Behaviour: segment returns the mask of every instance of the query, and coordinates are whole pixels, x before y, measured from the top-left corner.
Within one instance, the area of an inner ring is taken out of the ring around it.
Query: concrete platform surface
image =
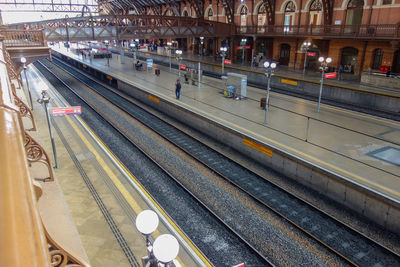
[[[135,226],[136,215],[143,210],[150,209],[156,211],[160,219],[160,224],[152,236],[155,238],[160,235],[168,233],[173,235],[179,240],[180,248],[177,260],[182,266],[206,266],[201,255],[187,238],[183,236],[178,228],[166,215],[163,211],[159,210],[157,204],[142,190],[135,178],[124,169],[87,127],[78,116],[67,116],[52,118],[57,155],[60,167],[54,170],[56,178],[60,185],[73,220],[77,228],[82,243],[90,262],[91,266],[141,266],[141,258],[147,255],[145,239],[138,231]],[[50,106],[55,107],[68,105],[64,100],[33,66],[29,66],[27,71],[34,105],[34,113],[38,130],[43,141],[43,145],[54,165],[54,159],[44,108],[36,101],[40,96],[41,90],[47,90],[50,94],[51,99]]]
[[[224,84],[221,80],[205,77],[200,87],[183,84],[180,101],[175,99],[174,86],[175,82],[178,77],[176,69],[170,72],[168,67],[153,65],[161,70],[161,76],[155,76],[152,71],[133,71],[133,59],[125,57],[125,64],[120,63],[117,55],[113,55],[108,67],[106,59],[95,59],[83,58],[63,48],[52,47],[53,49],[79,61],[125,82],[149,92],[189,110],[207,117],[271,147],[276,148],[294,157],[300,158],[323,170],[338,176],[351,183],[382,196],[396,203],[400,203],[400,167],[398,163],[398,153],[400,149],[400,123],[393,121],[322,104],[320,113],[316,112],[317,106],[315,102],[309,101],[275,93],[271,94],[267,125],[263,125],[265,113],[260,107],[259,101],[261,97],[265,97],[265,90],[248,87],[247,94],[247,99],[237,101],[223,96],[222,92]]]

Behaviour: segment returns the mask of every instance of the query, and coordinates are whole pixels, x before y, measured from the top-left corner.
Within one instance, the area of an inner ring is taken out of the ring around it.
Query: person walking
[[[180,99],[180,95],[181,87],[180,81],[181,80],[177,79],[175,86],[176,99],[180,100],[178,99]]]

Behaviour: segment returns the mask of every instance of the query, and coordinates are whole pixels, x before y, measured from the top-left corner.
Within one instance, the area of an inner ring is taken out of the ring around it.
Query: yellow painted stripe
[[[273,151],[272,150],[267,148],[264,146],[254,142],[255,141],[248,140],[250,139],[243,138],[243,144],[263,153],[271,157],[272,157],[273,153]]]
[[[161,102],[159,101],[161,100],[157,97],[150,94],[148,94],[148,98],[153,101],[157,103]]]
[[[96,139],[105,149],[129,176],[134,183],[143,191],[146,196],[157,208],[174,228],[183,238],[186,242],[203,262],[208,266],[212,266],[205,256],[198,249],[185,234],[175,223],[169,216],[158,204],[146,190],[137,180],[126,168],[119,160],[98,137],[84,121],[79,118],[79,116],[76,116],[78,120],[80,120]],[[72,120],[67,115],[66,118],[70,124],[85,144],[94,155],[116,186],[121,193],[127,201],[137,214],[142,210],[124,186],[107,165],[107,164],[97,152],[96,150],[90,143]],[[176,259],[179,261],[183,266],[183,264],[179,258]]]
[[[281,79],[281,83],[292,85],[297,86],[298,84],[298,82],[296,81],[285,79]]]

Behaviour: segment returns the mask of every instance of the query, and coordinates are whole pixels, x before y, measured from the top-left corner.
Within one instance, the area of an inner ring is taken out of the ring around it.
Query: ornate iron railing
[[[298,26],[294,25],[287,26],[283,25],[251,26],[237,26],[234,32],[238,35],[244,35],[248,34],[266,36],[309,36],[322,37],[345,38],[378,39],[395,39],[400,37],[400,24],[378,24],[374,25],[329,25],[328,26],[322,25],[302,25]]]
[[[40,29],[40,30],[36,29],[32,30],[7,29],[6,29],[2,29],[0,32],[3,35],[4,39],[3,43],[8,47],[42,47],[47,45],[45,42],[44,31]]]

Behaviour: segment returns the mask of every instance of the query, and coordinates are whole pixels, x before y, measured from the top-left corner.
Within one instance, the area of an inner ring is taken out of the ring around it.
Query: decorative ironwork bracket
[[[25,140],[24,145],[29,163],[33,163],[38,162],[42,163],[47,166],[49,173],[49,177],[43,179],[44,182],[49,181],[54,181],[54,177],[53,172],[48,155],[47,154],[43,148],[25,131]]]
[[[19,108],[20,113],[22,117],[26,117],[30,119],[32,123],[32,128],[26,130],[29,131],[36,131],[36,127],[33,115],[30,109],[16,94],[15,89],[15,87],[12,83],[11,88],[12,86],[12,92],[14,97],[14,101],[15,105]]]

